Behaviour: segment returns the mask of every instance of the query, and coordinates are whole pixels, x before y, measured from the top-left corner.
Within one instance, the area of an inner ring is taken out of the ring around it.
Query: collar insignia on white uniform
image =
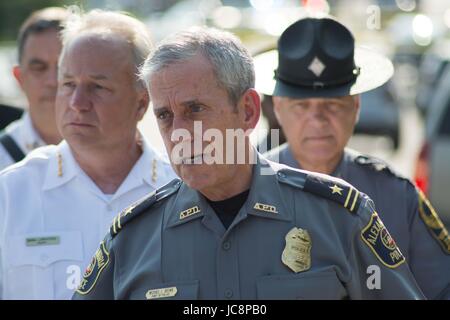
[[[177,287],[173,286],[174,287],[170,287],[164,288],[154,289],[147,291],[146,295],[145,296],[147,300],[155,299],[172,297],[176,296],[177,292]]]
[[[181,211],[179,215],[179,220],[182,220],[200,212],[201,212],[200,208],[197,206],[195,206],[188,209]]]
[[[285,237],[286,245],[282,253],[282,262],[292,270],[296,273],[308,270],[311,266],[311,251],[312,243],[311,238],[307,230],[299,228],[294,227],[289,231]]]
[[[422,191],[418,190],[419,196],[419,214],[421,218],[433,236],[439,243],[443,249],[445,253],[450,254],[450,238],[449,233],[431,204]]]
[[[63,175],[62,157],[62,156],[60,152],[57,153],[58,167],[58,177],[62,177]]]
[[[77,293],[84,295],[88,294],[94,287],[100,275],[104,269],[108,264],[110,260],[109,252],[107,250],[105,246],[105,242],[103,240],[99,247],[91,261],[91,262],[86,269],[81,282],[77,290]]]
[[[390,268],[395,268],[405,262],[405,259],[401,252],[397,246],[394,240],[391,236],[376,212],[374,212],[371,217],[369,222],[365,228],[361,232],[361,236],[363,241],[368,245],[371,250],[380,261],[386,266]]]
[[[152,182],[155,183],[156,183],[157,179],[157,160],[155,159],[153,159],[152,164]]]
[[[261,211],[262,211],[270,213],[277,214],[278,212],[276,207],[271,205],[259,203],[255,203],[254,208],[255,209]]]

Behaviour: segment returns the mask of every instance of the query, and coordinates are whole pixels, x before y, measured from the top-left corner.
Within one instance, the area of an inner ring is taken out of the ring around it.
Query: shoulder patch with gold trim
[[[418,203],[419,214],[421,218],[434,238],[438,241],[440,245],[446,254],[450,254],[450,237],[448,232],[446,228],[433,207],[425,195],[421,190],[417,189],[418,194],[418,198],[419,204]]]
[[[356,213],[358,210],[362,200],[362,196],[358,190],[349,184],[344,184],[342,180],[331,177],[326,175],[309,173],[284,168],[277,172],[278,181],[302,189],[305,191],[324,198],[331,200],[340,204],[346,208],[352,213]]]
[[[133,219],[150,208],[156,203],[168,197],[173,194],[178,190],[181,185],[181,179],[175,179],[167,184],[156,190],[142,199],[133,204],[129,207],[118,214],[113,220],[110,230],[111,237],[114,238],[125,225]]]
[[[86,269],[82,279],[78,288],[76,292],[82,295],[87,295],[94,287],[100,275],[105,268],[110,262],[110,256],[108,251],[106,247],[105,241],[102,241],[98,249],[94,255],[90,263]]]
[[[361,232],[362,239],[368,246],[375,255],[382,263],[384,265],[390,268],[395,268],[405,262],[405,259],[403,255],[376,212],[374,212],[371,217],[369,222],[365,228]]]
[[[355,163],[366,166],[376,171],[383,171],[401,180],[407,181],[411,186],[412,190],[417,190],[418,196],[418,203],[419,215],[432,235],[439,243],[446,254],[450,254],[450,236],[445,226],[442,222],[437,213],[423,192],[416,187],[411,180],[394,171],[387,163],[380,159],[365,155],[360,155],[354,158]]]

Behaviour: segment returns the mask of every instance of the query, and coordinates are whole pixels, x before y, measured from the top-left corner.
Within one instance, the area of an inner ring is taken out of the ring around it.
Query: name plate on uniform
[[[175,296],[177,293],[177,288],[175,287],[168,287],[166,288],[154,289],[147,291],[146,295],[146,299],[151,300],[149,299],[154,299],[171,297]]]
[[[194,207],[188,209],[181,212],[180,211],[179,220],[183,220],[184,219],[200,212],[201,211],[199,207],[198,206],[194,206]]]
[[[26,245],[27,247],[38,246],[57,245],[61,244],[60,243],[60,237],[58,236],[51,236],[49,237],[40,237],[26,238]]]

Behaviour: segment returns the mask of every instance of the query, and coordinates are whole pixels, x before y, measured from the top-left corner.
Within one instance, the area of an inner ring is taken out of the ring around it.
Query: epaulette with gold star
[[[277,172],[278,181],[299,188],[305,191],[321,197],[329,199],[340,204],[346,208],[352,213],[356,213],[362,200],[361,194],[357,189],[341,180],[325,175],[284,168]]]
[[[114,238],[125,225],[133,219],[150,208],[156,203],[162,200],[175,193],[179,188],[181,184],[181,179],[175,179],[158,189],[153,192],[140,200],[139,200],[118,214],[113,220],[110,230],[111,237]]]

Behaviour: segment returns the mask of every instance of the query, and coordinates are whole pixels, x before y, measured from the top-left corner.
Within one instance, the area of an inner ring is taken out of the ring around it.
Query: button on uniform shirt
[[[345,149],[343,158],[332,175],[344,179],[366,194],[374,201],[378,213],[395,240],[410,266],[411,270],[424,293],[430,299],[450,299],[450,238],[447,231],[423,194],[415,188],[409,180],[397,175],[381,160],[362,155],[352,149]],[[268,152],[267,158],[295,168],[300,168],[287,144]]]
[[[6,127],[4,131],[11,136],[11,137],[24,154],[27,154],[34,149],[43,146],[47,144],[41,139],[39,135],[35,130],[32,123],[29,113],[26,112],[20,119],[13,122]],[[2,144],[0,144],[0,171],[15,162],[9,154]]]
[[[94,253],[116,214],[129,205],[176,177],[169,164],[163,157],[155,152],[144,139],[142,145],[143,153],[116,192],[112,195],[105,195],[78,165],[73,156],[69,145],[64,141],[56,146],[48,146],[34,150],[27,158],[3,171],[0,175],[0,207],[1,299],[67,299],[71,297]]]
[[[300,171],[279,164],[269,163],[259,156],[258,164],[254,165],[249,195],[230,226],[226,229],[205,198],[197,191],[178,180],[167,185],[148,197],[141,203],[118,216],[98,250],[75,295],[75,299],[367,299],[418,299],[423,297],[404,259],[374,211],[372,201],[341,180]],[[367,281],[376,272],[379,282]],[[348,194],[352,197],[348,204],[344,201]]]

